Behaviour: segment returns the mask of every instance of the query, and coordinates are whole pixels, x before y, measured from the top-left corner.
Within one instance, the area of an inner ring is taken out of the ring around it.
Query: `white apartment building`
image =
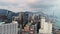
[[[13,22],[13,23],[1,24],[0,25],[0,34],[17,34],[18,32],[18,26],[17,22]]]
[[[39,34],[52,34],[52,23],[51,22],[47,22],[45,21],[45,17],[41,17],[41,27],[39,31]]]

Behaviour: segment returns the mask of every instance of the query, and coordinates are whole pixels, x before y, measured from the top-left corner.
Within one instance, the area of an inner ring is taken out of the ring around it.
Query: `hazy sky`
[[[29,6],[27,5],[32,4],[38,1],[34,0],[0,0],[0,8],[5,9],[12,10],[14,12],[18,12],[24,10],[29,9]]]
[[[50,11],[52,9],[52,10],[55,10],[56,8],[59,8],[59,7],[55,7],[58,6],[60,2],[59,2],[60,0],[0,0],[0,8],[2,8],[2,9],[8,9],[8,10],[12,10],[14,12],[16,11],[16,12],[22,11],[22,10],[32,10],[32,8],[36,7],[35,8],[39,8],[43,10],[47,10],[47,11]],[[53,9],[52,8],[53,8]],[[59,9],[58,9],[59,10]]]

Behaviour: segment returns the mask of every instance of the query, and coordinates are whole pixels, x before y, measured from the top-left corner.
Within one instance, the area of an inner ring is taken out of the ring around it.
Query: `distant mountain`
[[[9,18],[7,19],[11,19],[13,16],[17,16],[21,13],[23,12],[21,12],[15,13],[11,11],[4,9],[0,9],[0,15],[5,15]],[[26,11],[22,13],[32,14],[30,15],[34,14],[38,14],[46,16],[47,15],[42,12],[32,12]]]
[[[14,13],[14,12],[8,10],[2,9],[0,9],[0,15],[4,15],[7,16],[8,19],[11,19]]]

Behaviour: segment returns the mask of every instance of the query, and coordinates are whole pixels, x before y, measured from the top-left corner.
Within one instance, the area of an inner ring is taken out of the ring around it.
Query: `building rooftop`
[[[6,22],[0,22],[0,25],[4,24]]]
[[[0,22],[0,25],[5,24],[9,24],[11,23]],[[16,21],[12,21],[12,23],[18,23]]]

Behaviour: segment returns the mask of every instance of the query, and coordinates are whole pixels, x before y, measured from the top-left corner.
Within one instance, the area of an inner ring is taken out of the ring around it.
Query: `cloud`
[[[47,11],[48,14],[48,11],[52,13],[52,11],[55,11],[55,10],[58,11],[55,9],[59,9],[60,5],[60,1],[59,3],[60,0],[0,0],[0,10],[1,8],[4,9],[12,10],[13,12],[17,12],[25,10],[31,10],[29,11],[34,10],[38,10],[39,12],[41,8],[41,11]],[[55,12],[55,13],[56,13],[57,12]]]
[[[46,11],[46,15],[47,14],[53,15],[53,10],[55,13],[55,15],[59,15],[56,13],[60,13],[60,1],[59,3],[60,0],[39,0],[39,1],[35,3],[30,5],[31,8],[41,8],[37,11],[40,11],[42,8],[42,11]]]
[[[27,4],[36,2],[36,0],[0,0],[0,4],[3,5],[1,4],[8,5],[14,5],[12,4],[16,5],[14,4],[21,5],[27,5]]]
[[[39,8],[34,10],[41,11],[42,11],[46,13],[47,15],[49,11],[51,15],[52,14],[52,10],[55,5],[54,4],[55,0],[39,0],[39,1],[35,3],[30,5],[31,8]]]
[[[5,9],[12,10],[14,12],[18,12],[23,10],[27,10],[29,8],[28,4],[35,3],[37,1],[35,0],[0,0],[0,9]]]

